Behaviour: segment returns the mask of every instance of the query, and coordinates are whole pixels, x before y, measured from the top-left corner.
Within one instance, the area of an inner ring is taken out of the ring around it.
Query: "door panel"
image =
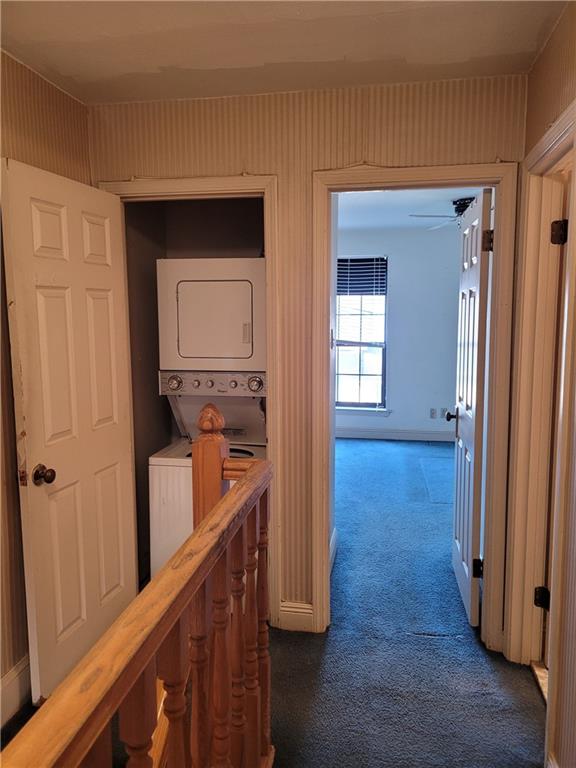
[[[84,260],[87,263],[103,266],[111,266],[112,262],[112,257],[110,245],[110,222],[109,218],[90,213],[82,212]]]
[[[112,465],[100,471],[95,474],[95,482],[97,517],[99,569],[99,599],[101,604],[111,599],[124,585],[124,575],[125,565],[123,557],[123,532],[121,512],[121,498],[120,494],[121,482],[118,465]]]
[[[79,484],[74,483],[49,495],[49,508],[54,585],[54,590],[56,621],[56,641],[61,642],[77,628],[86,621],[86,594],[85,573],[86,567],[83,542],[81,496]]]
[[[4,167],[3,211],[19,469],[28,482],[20,487],[33,699],[46,698],[136,594],[135,517],[129,358],[122,212],[120,200],[113,195],[10,160]],[[33,483],[33,469],[42,464],[57,471],[53,483]]]
[[[488,296],[488,253],[482,253],[482,232],[490,227],[490,190],[485,190],[470,206],[460,219],[461,235],[461,260],[456,395],[455,493],[452,559],[455,574],[470,624],[474,626],[479,625],[480,611],[479,579],[473,576],[473,560],[480,557],[482,457],[483,443],[482,437],[486,326],[486,316]]]
[[[117,420],[117,381],[115,363],[116,358],[113,328],[114,316],[111,291],[88,289],[86,293],[88,325],[88,338],[90,369],[90,381],[92,420],[92,425],[94,429],[109,425],[115,424]]]
[[[37,321],[37,336],[39,341],[40,363],[40,379],[43,402],[43,417],[45,440],[46,445],[77,437],[77,393],[74,358],[71,299],[69,286],[61,287],[36,286]]]

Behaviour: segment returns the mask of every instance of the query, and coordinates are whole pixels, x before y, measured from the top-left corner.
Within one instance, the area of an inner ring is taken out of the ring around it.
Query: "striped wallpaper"
[[[530,150],[553,123],[576,97],[576,2],[569,2],[548,42],[537,59],[528,77],[527,119],[526,130],[526,151]]]
[[[2,99],[1,122],[1,155],[89,184],[91,178],[88,151],[88,110],[84,105],[66,94],[14,59],[2,52],[1,57],[1,81]]]
[[[287,461],[275,471],[283,474],[275,512],[280,515],[282,531],[282,598],[288,602],[311,602],[311,532],[310,417],[314,404],[309,400],[311,356],[310,331],[312,296],[312,172],[317,169],[329,169],[364,163],[386,166],[409,166],[491,162],[498,159],[516,161],[523,158],[526,77],[510,76],[198,100],[99,105],[90,108],[90,149],[95,181],[119,180],[137,176],[180,177],[242,174],[277,174],[279,182],[279,224],[282,333],[280,399],[282,409],[281,452]]]

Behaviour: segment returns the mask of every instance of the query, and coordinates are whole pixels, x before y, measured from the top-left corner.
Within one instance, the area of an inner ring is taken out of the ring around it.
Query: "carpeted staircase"
[[[356,440],[337,440],[336,517],[340,545],[332,577],[332,624],[327,634],[315,635],[274,631],[272,635],[273,673],[273,742],[276,747],[276,768],[542,768],[545,708],[529,669],[506,662],[501,655],[488,652],[468,625],[450,563],[453,467],[452,444]]]

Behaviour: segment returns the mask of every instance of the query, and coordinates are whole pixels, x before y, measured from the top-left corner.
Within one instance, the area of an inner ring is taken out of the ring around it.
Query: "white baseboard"
[[[337,551],[338,542],[337,529],[334,527],[331,534],[330,543],[330,571],[332,571]]]
[[[313,608],[312,604],[295,602],[281,601],[280,608],[278,628],[285,630],[291,631],[314,632],[314,621]]]
[[[4,726],[22,707],[30,697],[30,680],[29,659],[26,654],[18,663],[2,676],[0,683],[1,695],[1,725]]]
[[[335,431],[335,437],[340,438],[375,439],[390,440],[425,441],[433,441],[454,442],[454,431],[415,430],[389,429],[376,426],[370,427],[336,426]]]

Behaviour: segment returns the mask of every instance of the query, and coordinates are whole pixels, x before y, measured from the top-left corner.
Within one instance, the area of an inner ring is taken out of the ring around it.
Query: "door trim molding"
[[[485,486],[486,500],[484,599],[482,638],[489,648],[500,651],[503,646],[503,615],[507,499],[508,432],[515,230],[517,167],[515,163],[488,164],[410,168],[384,168],[367,165],[332,171],[318,171],[313,174],[313,272],[314,302],[312,322],[312,388],[313,416],[312,425],[313,593],[315,631],[323,631],[330,622],[329,569],[330,483],[330,446],[334,435],[333,412],[326,393],[330,391],[330,297],[332,274],[330,193],[344,190],[446,186],[493,186],[496,191],[495,251],[503,257],[494,260],[492,274],[492,299],[488,340],[487,371],[488,401],[487,405],[486,476]]]
[[[512,390],[511,437],[506,591],[510,598],[506,604],[505,622],[506,632],[505,655],[512,661],[527,664],[541,659],[543,610],[534,606],[534,588],[546,582],[546,566],[547,512],[550,490],[551,439],[553,424],[549,406],[554,396],[558,311],[557,304],[560,269],[557,246],[550,245],[549,222],[562,216],[563,184],[553,179],[524,174],[515,316],[515,348]]]
[[[2,727],[22,708],[31,695],[30,668],[28,653],[12,667],[1,677],[0,687],[1,691],[1,723]]]
[[[519,226],[519,252],[513,393],[514,406],[511,425],[510,482],[506,593],[508,597],[505,619],[505,654],[511,661],[527,664],[540,658],[543,615],[533,604],[534,587],[542,583],[546,570],[547,494],[551,492],[549,470],[553,455],[551,440],[542,438],[551,426],[543,403],[550,403],[554,395],[554,378],[546,374],[545,366],[550,364],[546,346],[556,342],[557,296],[550,290],[559,276],[557,261],[554,257],[557,249],[549,244],[549,222],[561,214],[561,184],[552,176],[558,164],[576,145],[576,99],[527,155],[522,167],[522,202]]]
[[[526,156],[523,162],[523,168],[531,174],[542,175],[550,171],[557,161],[569,151],[574,141],[574,134],[576,130],[576,100],[574,100],[564,111]]]
[[[269,457],[276,468],[283,467],[281,420],[281,391],[282,380],[278,350],[280,342],[281,312],[280,289],[278,275],[278,237],[277,232],[278,200],[277,179],[276,175],[244,175],[234,176],[191,178],[150,178],[116,182],[100,182],[99,187],[120,197],[125,202],[135,202],[148,200],[170,200],[241,197],[264,197],[264,229],[266,261],[267,342],[268,393],[267,426]],[[281,628],[310,631],[310,610],[293,610],[293,605],[281,601],[283,488],[283,475],[280,469],[274,473],[271,489],[271,507],[273,511],[270,529],[270,563],[269,574],[271,623]]]

